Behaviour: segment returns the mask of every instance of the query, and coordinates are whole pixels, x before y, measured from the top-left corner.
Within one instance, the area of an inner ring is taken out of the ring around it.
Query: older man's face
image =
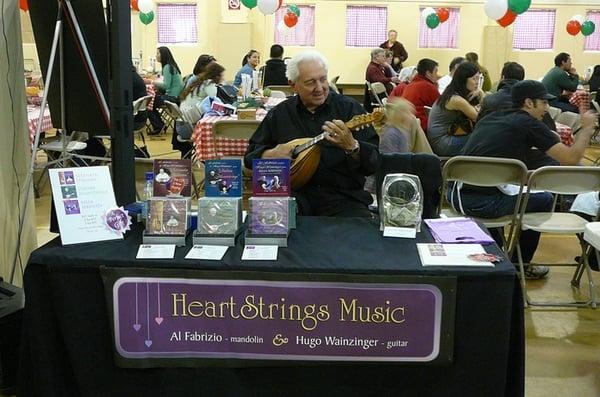
[[[292,88],[298,95],[303,103],[309,110],[313,110],[324,103],[329,93],[329,87],[327,77],[327,72],[321,63],[317,61],[307,61],[298,65],[299,75],[297,81],[290,83]]]

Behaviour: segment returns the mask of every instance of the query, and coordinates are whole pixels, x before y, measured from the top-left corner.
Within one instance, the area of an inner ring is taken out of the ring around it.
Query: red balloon
[[[581,30],[581,25],[578,21],[572,20],[568,22],[566,26],[566,29],[569,34],[573,36],[577,35]]]
[[[134,11],[139,11],[138,4],[138,0],[131,0],[130,3],[131,9],[136,10]]]
[[[448,20],[450,15],[449,10],[446,8],[440,8],[437,10],[437,14],[440,21],[442,23]]]
[[[518,15],[509,9],[503,17],[498,20],[497,21],[498,24],[503,27],[507,27],[508,26],[514,22],[517,16]]]
[[[28,11],[28,1],[26,0],[19,0],[19,5],[20,9],[24,11]]]
[[[284,17],[284,21],[285,25],[291,28],[292,27],[296,25],[298,21],[298,17],[295,13],[291,12],[288,12]]]

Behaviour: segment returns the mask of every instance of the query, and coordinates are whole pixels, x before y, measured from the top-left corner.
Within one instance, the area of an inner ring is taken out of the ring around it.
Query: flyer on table
[[[59,224],[62,245],[118,239],[124,238],[121,230],[127,228],[129,220],[125,212],[112,214],[111,219],[107,219],[110,210],[117,208],[110,174],[108,166],[100,166],[96,167],[86,167],[55,169],[49,169],[49,175],[55,207]],[[109,224],[116,226],[110,228]]]

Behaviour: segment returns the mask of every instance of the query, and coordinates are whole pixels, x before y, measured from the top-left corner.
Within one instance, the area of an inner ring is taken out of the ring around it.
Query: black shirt
[[[288,80],[286,76],[286,67],[285,62],[281,59],[269,59],[266,63],[263,72],[263,86],[267,87],[271,85],[288,85]]]
[[[371,126],[353,133],[361,148],[357,158],[348,155],[340,148],[325,140],[321,141],[321,158],[317,170],[307,185],[294,192],[303,215],[331,215],[345,208],[366,207],[372,200],[370,194],[363,190],[365,177],[374,173],[378,164],[378,136]],[[269,112],[251,138],[244,158],[245,166],[251,168],[253,159],[261,158],[264,151],[298,138],[314,137],[323,132],[322,127],[325,122],[337,119],[347,122],[355,115],[364,114],[363,108],[354,99],[331,92],[325,102],[312,113],[303,105],[298,96],[292,97],[281,103]]]

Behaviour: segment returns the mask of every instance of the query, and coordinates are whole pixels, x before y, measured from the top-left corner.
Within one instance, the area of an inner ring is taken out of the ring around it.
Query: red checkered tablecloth
[[[218,159],[227,156],[244,156],[249,141],[244,139],[214,138],[212,131],[214,123],[221,120],[237,120],[237,116],[207,116],[198,121],[194,129],[192,136],[192,140],[195,148],[194,159],[198,162],[214,159]],[[285,98],[269,98],[268,102],[264,105],[268,108],[274,107],[285,100]],[[257,109],[257,119],[262,121],[267,113],[264,109]]]
[[[30,134],[30,143],[33,144],[35,136],[40,110],[40,106],[29,105],[27,106],[28,126]],[[48,107],[46,107],[43,117],[42,121],[41,132],[46,131],[53,128],[50,112]]]
[[[572,146],[574,143],[574,139],[572,133],[572,131],[570,127],[566,125],[558,123],[554,123],[556,124],[556,132],[560,135],[562,143],[568,146]]]
[[[571,104],[577,106],[580,114],[584,114],[586,112],[590,109],[590,93],[585,90],[577,90],[570,96],[569,101]]]
[[[152,111],[153,110],[153,106],[155,94],[155,88],[153,84],[146,84],[147,95],[151,95],[153,97],[152,98],[148,104],[147,109],[148,111]]]

